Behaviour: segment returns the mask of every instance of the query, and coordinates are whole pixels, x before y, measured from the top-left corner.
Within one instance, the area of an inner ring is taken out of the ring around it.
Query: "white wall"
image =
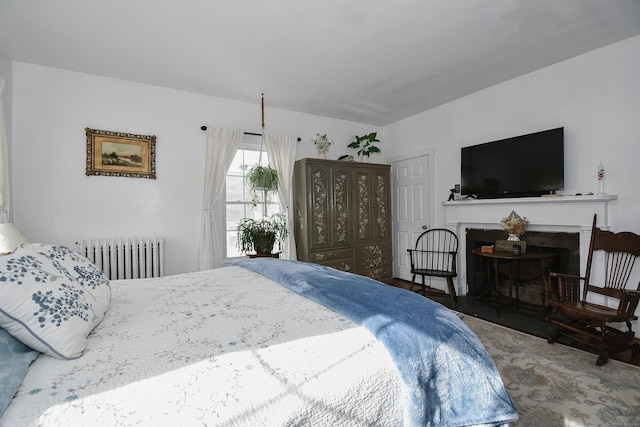
[[[605,190],[608,194],[618,194],[619,200],[613,203],[611,211],[611,222],[614,231],[628,230],[640,233],[640,189],[638,175],[640,165],[640,37],[635,37],[501,84],[380,129],[381,141],[398,148],[394,156],[409,153],[425,146],[435,147],[436,189],[433,202],[436,207],[435,224],[444,225],[444,211],[441,202],[446,200],[453,185],[460,182],[460,151],[461,147],[563,126],[565,130],[565,194],[597,192],[596,167],[601,160],[606,168]]]
[[[125,235],[163,235],[168,239],[167,270],[169,274],[195,270],[199,227],[204,158],[204,136],[200,125],[260,132],[259,93],[254,105],[129,82],[17,62],[13,64],[12,146],[14,221],[29,240],[72,245],[80,238]],[[435,147],[436,162],[435,224],[444,225],[444,211],[441,205],[452,185],[460,181],[460,147],[564,125],[566,138],[566,193],[597,191],[596,166],[601,160],[606,168],[606,191],[620,197],[612,206],[612,228],[640,232],[640,202],[636,180],[640,147],[640,36],[555,65],[496,86],[380,129],[382,154],[395,157],[427,147]],[[158,137],[157,180],[85,176],[85,127],[142,134],[153,134]],[[310,140],[319,131],[336,140],[329,157],[353,153],[346,146],[354,136],[377,130],[365,125],[270,108],[266,97],[267,132],[301,136],[297,158],[316,156]]]
[[[74,246],[75,241],[85,238],[158,235],[167,238],[166,273],[171,274],[196,270],[204,169],[204,153],[205,133],[200,130],[201,125],[255,132],[261,132],[260,94],[256,94],[256,104],[250,104],[114,79],[22,63],[13,62],[13,151],[14,223],[30,241]],[[97,129],[157,136],[157,180],[85,175],[85,127]],[[357,135],[372,132],[371,127],[362,124],[270,108],[268,92],[265,96],[266,130],[270,133],[302,137],[296,157],[316,157],[316,152],[310,140],[320,131],[336,141],[329,154],[331,158],[353,152],[345,146]]]

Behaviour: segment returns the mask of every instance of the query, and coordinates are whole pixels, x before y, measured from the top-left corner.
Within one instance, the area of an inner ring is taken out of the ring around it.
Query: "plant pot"
[[[318,151],[318,159],[326,159],[327,157],[327,152],[323,151]]]
[[[269,232],[258,232],[254,244],[254,248],[255,252],[259,255],[269,255],[272,253],[275,242],[276,237],[275,233]]]
[[[270,256],[276,243],[282,244],[288,235],[286,225],[286,217],[282,214],[275,214],[270,217],[265,217],[257,219],[249,217],[240,219],[237,228],[237,245],[239,250],[247,254],[254,252],[261,256]]]

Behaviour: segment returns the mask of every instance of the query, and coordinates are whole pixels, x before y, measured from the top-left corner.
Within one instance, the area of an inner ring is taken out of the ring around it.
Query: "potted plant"
[[[288,235],[286,224],[286,217],[280,213],[258,219],[250,218],[244,218],[239,221],[237,228],[237,246],[240,251],[245,253],[254,252],[258,255],[265,256],[270,256],[276,243],[282,244]]]
[[[312,140],[318,152],[318,158],[325,159],[330,146],[334,142],[329,140],[325,134],[321,134],[317,133],[316,138]]]
[[[264,166],[257,163],[256,165],[252,166],[247,173],[246,178],[251,188],[255,190],[268,191],[268,192],[277,191],[279,182],[279,178],[278,171],[269,165]]]
[[[380,142],[377,138],[377,132],[373,132],[369,134],[361,136],[356,136],[354,141],[349,144],[348,147],[358,150],[357,154],[360,159],[362,159],[366,156],[368,160],[371,153],[380,153],[381,151],[374,143]]]
[[[277,170],[268,165],[264,166],[259,164],[256,164],[249,169],[246,176],[246,180],[248,183],[250,191],[253,197],[252,198],[253,205],[256,206],[259,200],[258,191],[262,197],[265,204],[265,210],[268,194],[277,191],[279,183],[279,176]]]

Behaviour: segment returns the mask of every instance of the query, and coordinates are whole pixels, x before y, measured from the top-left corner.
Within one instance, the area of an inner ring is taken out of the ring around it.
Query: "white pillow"
[[[98,267],[86,258],[63,246],[32,244],[19,246],[13,253],[0,257],[0,326],[30,347],[51,356],[63,359],[72,359],[81,356],[86,347],[86,337],[102,320],[109,305],[111,294],[109,281]]]

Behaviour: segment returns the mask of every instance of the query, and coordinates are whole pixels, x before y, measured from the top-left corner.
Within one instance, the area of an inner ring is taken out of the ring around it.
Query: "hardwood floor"
[[[505,308],[501,308],[499,317],[497,316],[495,306],[491,301],[480,301],[480,297],[459,296],[457,304],[458,311],[476,317],[526,333],[546,339],[553,334],[556,329],[554,325],[545,321],[539,307],[528,306],[523,304],[519,310]],[[433,291],[427,297],[450,308],[451,304],[449,295],[443,292]],[[632,351],[626,351],[611,357],[620,361],[631,363]],[[410,290],[410,282],[395,278],[391,285]],[[557,343],[580,348],[582,346],[563,336]],[[640,367],[640,359],[634,363]],[[636,338],[636,342],[640,345],[640,341]],[[587,347],[582,349],[590,351]]]

